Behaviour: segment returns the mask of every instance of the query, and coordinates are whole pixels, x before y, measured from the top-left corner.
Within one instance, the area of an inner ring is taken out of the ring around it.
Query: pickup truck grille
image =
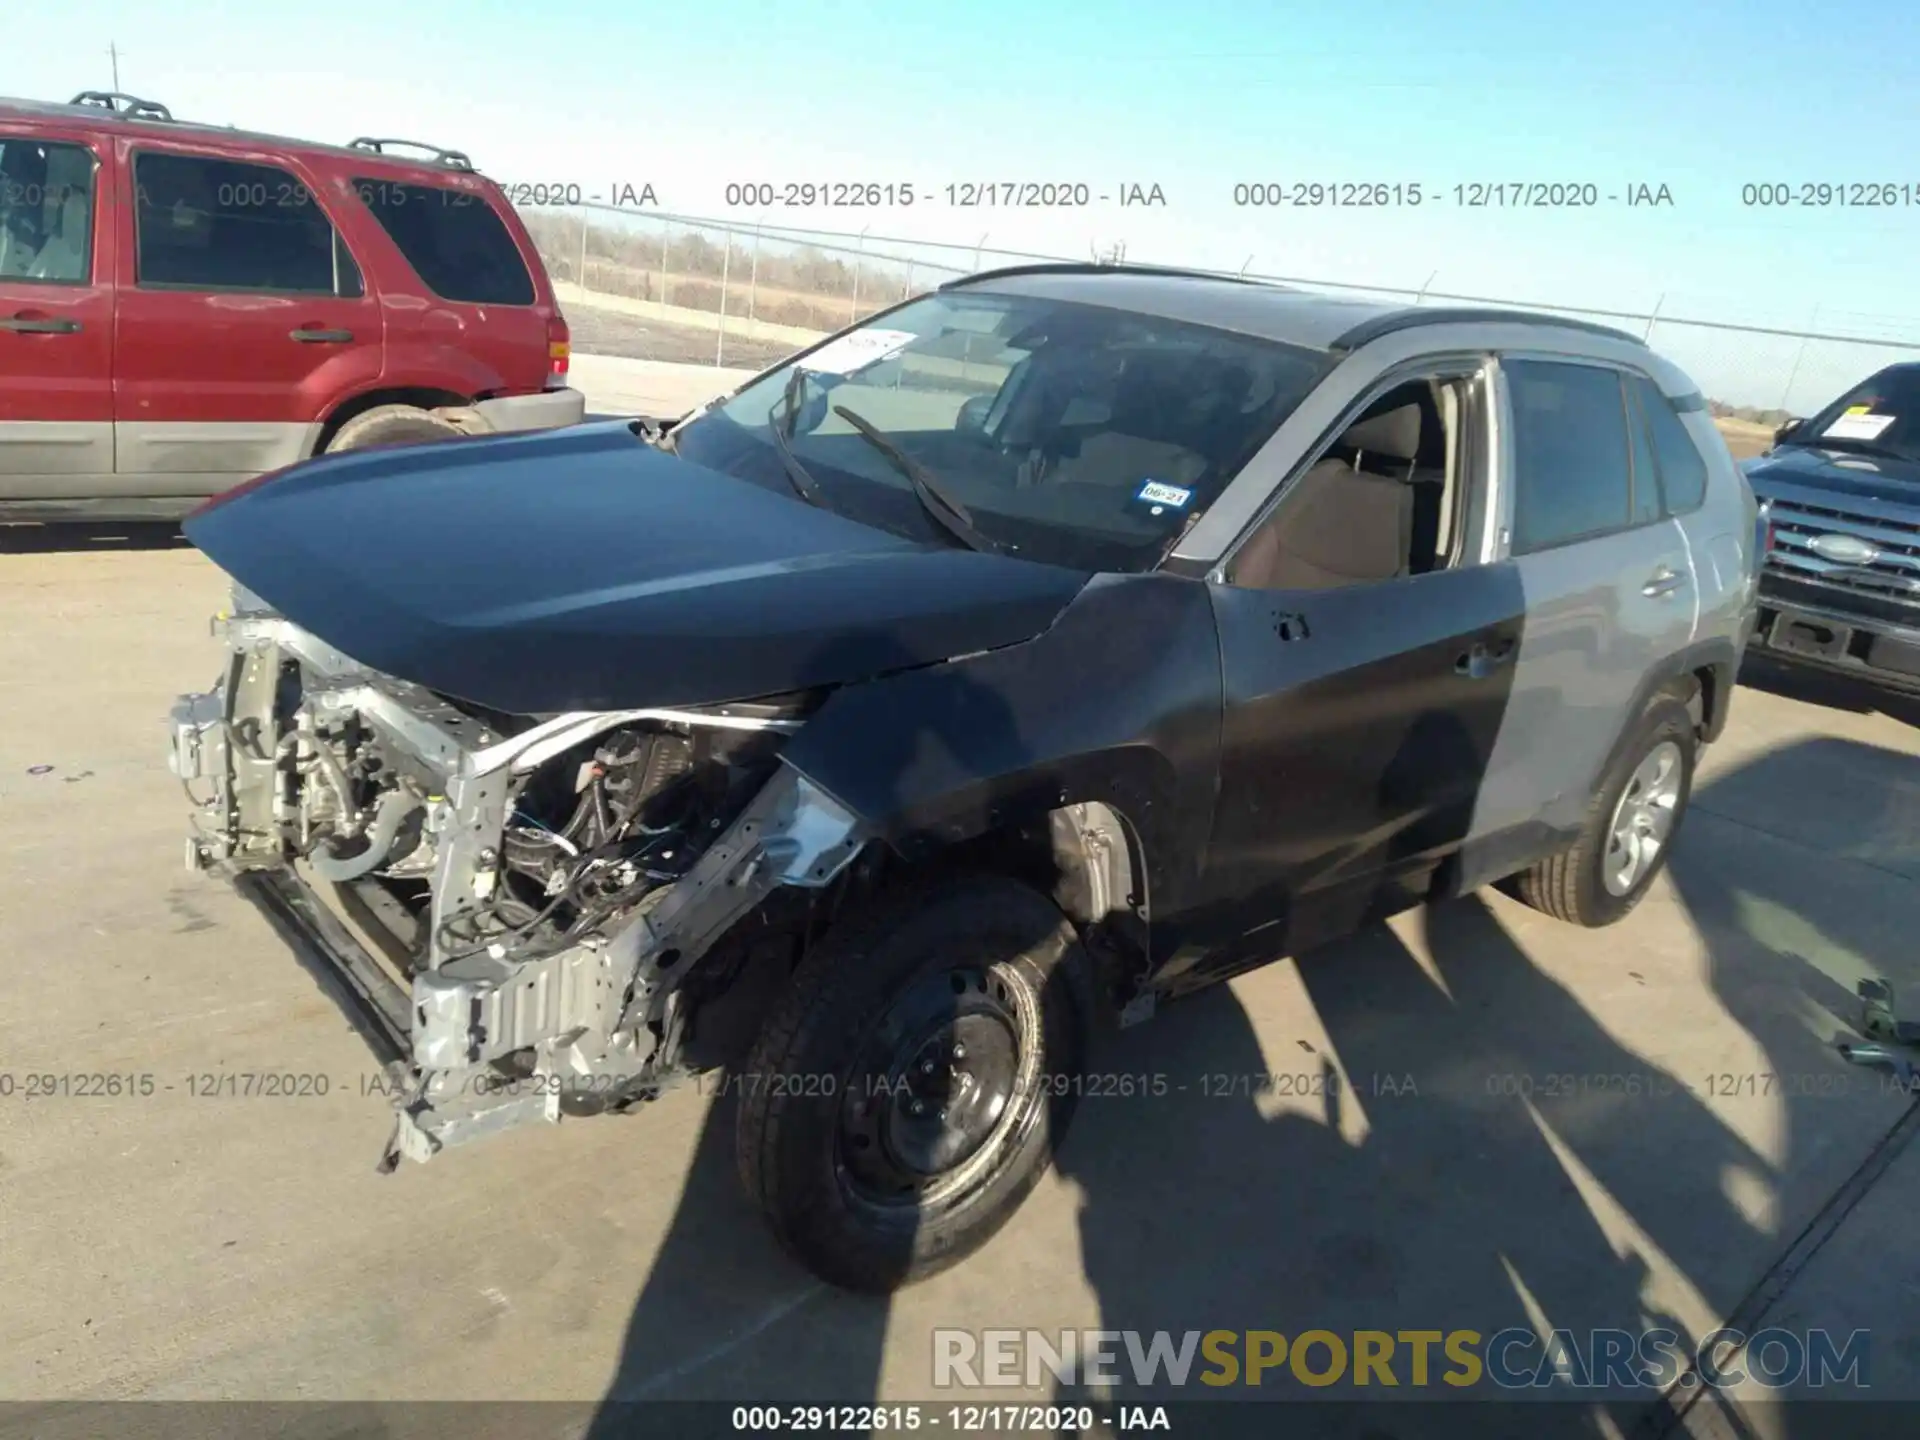
[[[1768,571],[1833,590],[1858,592],[1920,610],[1920,506],[1907,519],[1897,514],[1894,507],[1869,503],[1843,508],[1801,499],[1775,498],[1769,511],[1775,540],[1767,559]],[[1846,537],[1868,543],[1874,553],[1861,564],[1846,556],[1821,555],[1822,537]]]

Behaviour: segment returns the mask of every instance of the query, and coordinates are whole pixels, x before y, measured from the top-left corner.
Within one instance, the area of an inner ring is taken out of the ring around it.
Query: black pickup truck
[[[1760,605],[1750,654],[1852,675],[1888,689],[1920,694],[1920,362],[1884,368],[1808,419],[1790,421],[1776,432],[1773,448],[1744,467],[1771,534],[1760,584]]]

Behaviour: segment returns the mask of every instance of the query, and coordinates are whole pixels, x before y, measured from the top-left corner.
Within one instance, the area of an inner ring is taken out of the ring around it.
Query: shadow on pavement
[[[50,553],[101,550],[143,550],[192,548],[175,522],[140,522],[32,523],[0,523],[0,554]]]
[[[1752,1059],[1653,1064],[1522,947],[1546,922],[1506,900],[1477,895],[1415,913],[1406,939],[1382,926],[1304,956],[1297,966],[1320,1030],[1262,1039],[1236,992],[1220,986],[1167,1008],[1152,1025],[1106,1037],[1094,1071],[1165,1076],[1161,1096],[1085,1100],[1056,1168],[1079,1191],[1079,1264],[1107,1331],[1332,1331],[1523,1333],[1503,1354],[1505,1372],[1564,1396],[1537,1335],[1552,1329],[1674,1330],[1681,1356],[1742,1303],[1905,1105],[1832,1048],[1856,1017],[1854,979],[1891,969],[1917,995],[1911,936],[1920,905],[1886,869],[1818,858],[1794,841],[1813,804],[1842,808],[1865,850],[1911,849],[1920,759],[1823,738],[1772,752],[1702,786],[1680,835],[1670,883],[1703,948],[1711,995],[1752,1039]],[[662,1398],[865,1400],[878,1396],[891,1306],[821,1287],[769,1241],[731,1174],[728,1106],[714,1106],[671,1230],[637,1302],[609,1401]],[[1654,1391],[1616,1384],[1525,1416],[1483,1406],[1497,1388],[1441,1383],[1457,1367],[1434,1341],[1428,1387],[1414,1387],[1404,1345],[1391,1361],[1398,1389],[1306,1388],[1281,1364],[1261,1384],[1122,1386],[1106,1399],[1278,1401],[1285,1434],[1407,1440],[1444,1433],[1538,1437],[1657,1432]],[[1691,985],[1635,965],[1691,965],[1691,950],[1662,946],[1659,893],[1618,928],[1574,940],[1598,971],[1579,984],[1676,1054],[1673,1024],[1650,1012]],[[1881,782],[1844,797],[1801,794],[1795,775],[1832,765]],[[1020,1327],[1032,1322],[964,1283],[970,1324]],[[1727,1107],[1726,1096],[1765,1096],[1766,1114]],[[1305,1408],[1289,1402],[1356,1398],[1389,1403]],[[1796,1419],[1771,1433],[1809,1440],[1818,1433]],[[1402,1399],[1450,1401],[1445,1420]],[[1307,1368],[1324,1373],[1334,1352],[1319,1345]],[[1723,797],[1752,813],[1737,821],[1721,815]]]
[[[1845,675],[1785,664],[1750,648],[1738,678],[1740,683],[1787,699],[1862,714],[1881,713],[1910,726],[1920,727],[1920,697],[1882,689]]]

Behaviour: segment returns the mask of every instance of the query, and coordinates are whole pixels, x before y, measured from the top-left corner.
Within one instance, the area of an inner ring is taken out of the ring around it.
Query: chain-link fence
[[[985,234],[973,245],[733,222],[591,205],[521,211],[567,307],[576,346],[582,352],[755,369],[770,365],[800,345],[957,276],[1002,265],[1095,257],[1048,255],[989,246]],[[1811,412],[1878,368],[1920,356],[1920,320],[1810,309],[1805,328],[1728,318],[1705,318],[1674,297],[1663,297],[1649,312],[1614,311],[1424,289],[1368,287],[1247,271],[1246,276],[1330,293],[1415,303],[1525,308],[1598,321],[1640,336],[1692,374],[1723,415],[1764,425]]]

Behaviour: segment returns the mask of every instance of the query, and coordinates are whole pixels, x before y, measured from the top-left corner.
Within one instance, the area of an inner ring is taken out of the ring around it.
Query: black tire
[[[986,1242],[1011,1216],[1047,1168],[1075,1109],[1093,1011],[1086,959],[1072,925],[1049,899],[1008,878],[981,876],[950,879],[879,897],[865,911],[843,919],[803,961],[764,1026],[735,1088],[740,1100],[735,1143],[742,1181],[782,1244],[815,1274],[841,1288],[882,1294],[951,1266]],[[937,1052],[947,1068],[930,1080],[923,1069]]]
[[[388,447],[460,438],[464,431],[427,411],[412,406],[395,404],[374,407],[346,422],[332,436],[325,447],[325,453]]]
[[[1665,865],[1678,837],[1690,796],[1697,749],[1696,729],[1685,703],[1669,693],[1655,697],[1643,710],[1594,797],[1579,837],[1564,849],[1541,860],[1512,878],[1508,888],[1524,903],[1551,916],[1583,927],[1598,928],[1618,922],[1637,905]],[[1666,745],[1674,747],[1677,788],[1665,834],[1650,863],[1640,864],[1623,894],[1609,887],[1607,878],[1610,857],[1621,853],[1614,844],[1614,825],[1625,794],[1643,764]]]

